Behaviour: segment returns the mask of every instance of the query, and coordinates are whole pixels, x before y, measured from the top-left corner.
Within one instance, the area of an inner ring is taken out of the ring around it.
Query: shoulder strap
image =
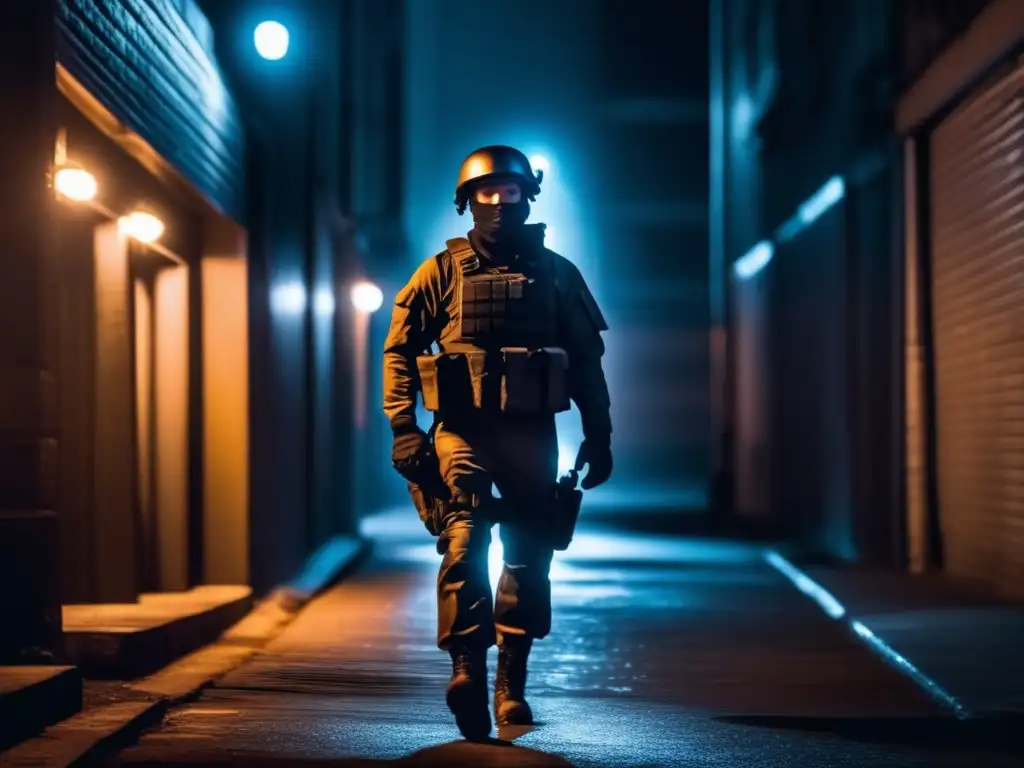
[[[479,259],[467,238],[462,237],[460,238],[453,238],[446,241],[447,249],[458,266],[463,275],[469,274],[480,267]]]

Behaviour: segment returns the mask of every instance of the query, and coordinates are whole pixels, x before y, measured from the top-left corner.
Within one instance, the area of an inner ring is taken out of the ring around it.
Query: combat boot
[[[495,684],[494,705],[495,720],[499,726],[521,726],[533,724],[532,711],[525,698],[528,659],[532,644],[530,638],[506,637],[499,648],[498,667]]]
[[[446,694],[447,705],[455,717],[457,726],[464,738],[471,741],[479,741],[487,739],[491,732],[492,725],[488,705],[486,662],[486,649],[475,649],[468,647],[460,647],[450,650],[453,670]]]

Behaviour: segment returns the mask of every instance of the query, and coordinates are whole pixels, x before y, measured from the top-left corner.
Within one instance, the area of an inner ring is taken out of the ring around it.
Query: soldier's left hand
[[[582,489],[587,490],[594,488],[604,483],[610,478],[613,468],[613,461],[610,447],[610,443],[585,439],[581,445],[577,456],[574,469],[578,472],[582,471],[585,465],[589,468],[580,485]]]

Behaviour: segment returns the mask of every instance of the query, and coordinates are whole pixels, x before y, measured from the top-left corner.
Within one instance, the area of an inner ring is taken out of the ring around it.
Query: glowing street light
[[[369,314],[377,311],[383,305],[383,294],[380,288],[371,282],[363,281],[354,285],[351,290],[351,300],[354,308],[359,312]]]
[[[277,21],[264,21],[255,27],[254,36],[254,42],[258,55],[267,60],[274,61],[282,59],[288,52],[290,41],[290,36],[286,27]]]
[[[121,225],[124,232],[134,239],[145,244],[153,243],[161,237],[165,230],[165,225],[158,217],[144,210],[136,210],[121,219]]]
[[[54,178],[54,187],[61,196],[77,202],[87,202],[93,199],[97,192],[97,184],[93,175],[83,169],[70,167],[65,167],[58,170]]]
[[[547,158],[541,155],[534,155],[529,158],[531,167],[535,172],[539,170],[545,175],[549,175],[550,169],[550,164]]]

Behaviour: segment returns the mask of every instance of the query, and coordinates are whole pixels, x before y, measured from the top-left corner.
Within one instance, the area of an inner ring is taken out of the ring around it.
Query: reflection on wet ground
[[[569,552],[558,555],[552,574],[556,615],[551,637],[536,647],[529,686],[538,727],[497,734],[515,745],[460,743],[441,697],[449,670],[446,657],[434,648],[434,547],[421,532],[404,524],[408,517],[373,522],[370,529],[380,540],[374,560],[363,571],[317,600],[260,657],[229,675],[197,702],[174,711],[162,726],[120,757],[125,764],[367,765],[390,761],[417,765],[732,766],[1020,766],[1004,728],[967,730],[954,724],[908,681],[884,665],[764,563],[758,551],[741,544],[583,531]]]

